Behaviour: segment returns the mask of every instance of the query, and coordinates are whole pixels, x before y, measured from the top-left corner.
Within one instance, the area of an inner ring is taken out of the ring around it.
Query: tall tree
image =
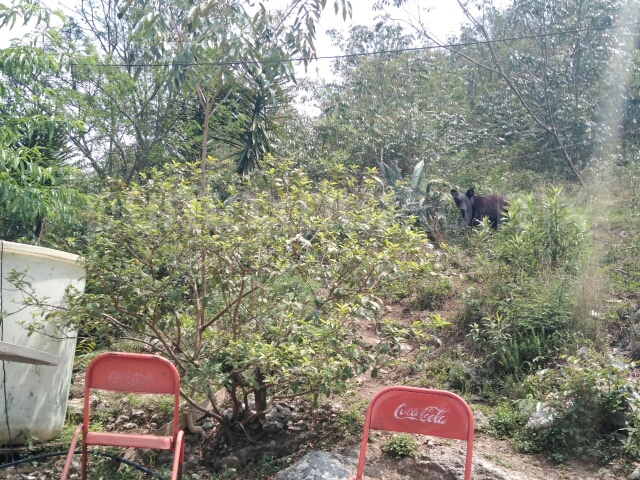
[[[488,92],[479,86],[493,85],[497,78],[503,83],[502,101],[496,95],[483,104],[483,112],[494,114],[494,126],[505,128],[503,132],[523,133],[533,140],[531,148],[548,152],[543,158],[563,161],[566,171],[578,181],[582,182],[579,170],[587,165],[597,140],[595,124],[598,117],[605,71],[612,57],[618,54],[621,41],[625,41],[614,28],[624,23],[622,11],[625,1],[574,0],[560,4],[546,0],[525,0],[516,2],[502,11],[495,8],[487,1],[477,13],[470,4],[459,0],[459,5],[469,21],[460,38],[462,43],[479,43],[478,47],[471,48],[445,45],[432,35],[424,22],[417,18],[408,21],[419,37],[447,49],[477,71],[469,76],[471,100],[479,103],[478,92]],[[514,132],[507,124],[523,126],[523,122],[518,117],[525,120],[526,131]],[[378,2],[380,9],[388,2]]]
[[[244,98],[246,121],[249,127],[244,129],[240,138],[244,144],[238,157],[238,172],[243,173],[253,169],[262,156],[269,151],[268,136],[269,126],[263,105],[282,97],[281,82],[294,78],[291,57],[298,54],[308,62],[314,57],[315,26],[326,4],[326,0],[294,0],[280,12],[267,11],[263,4],[252,16],[240,0],[215,0],[194,5],[183,0],[173,0],[169,2],[137,2],[130,0],[123,5],[121,13],[130,11],[133,5],[145,9],[145,15],[136,20],[136,33],[153,45],[138,60],[139,67],[146,62],[170,63],[170,81],[176,87],[192,86],[197,92],[199,104],[205,116],[204,129],[208,128],[208,118],[221,103],[219,95],[222,91],[252,93]],[[209,134],[203,130],[201,154],[201,195],[204,195]],[[351,4],[345,0],[335,0],[334,5],[336,12],[342,8],[343,17],[351,13]]]
[[[380,160],[396,165],[404,174],[411,172],[418,161],[425,158],[433,159],[439,155],[451,157],[468,142],[463,130],[452,126],[465,124],[466,109],[463,73],[440,51],[397,51],[412,47],[414,39],[400,27],[381,23],[373,27],[358,26],[351,29],[348,39],[333,32],[334,40],[348,56],[335,62],[334,71],[341,81],[316,87],[317,98],[322,112],[315,126],[318,136],[317,144],[322,156],[331,151],[344,150],[348,156],[348,161],[361,166],[375,167]],[[375,54],[370,52],[389,52]]]
[[[101,178],[113,177],[121,179],[128,184],[139,174],[170,159],[195,160],[183,155],[190,150],[184,146],[192,142],[189,133],[193,131],[194,107],[179,93],[165,88],[168,75],[164,67],[149,67],[137,73],[132,64],[149,46],[132,35],[134,24],[130,18],[120,18],[114,0],[90,0],[81,3],[63,31],[64,35],[53,48],[76,51],[79,59],[68,76],[60,80],[67,93],[68,107],[83,123],[84,127],[69,139],[82,155],[82,159]],[[140,16],[141,12],[137,9],[133,14]]]
[[[63,71],[68,70],[72,57],[68,55],[58,56],[48,52],[44,46],[58,35],[50,26],[52,11],[27,2],[19,2],[10,7],[0,5],[0,30],[12,28],[16,23],[36,22],[39,28],[38,35],[32,36],[27,44],[14,43],[0,52],[0,236],[6,240],[26,239],[39,240],[48,221],[58,225],[70,225],[76,222],[76,208],[82,204],[83,198],[76,189],[66,184],[73,172],[68,165],[70,154],[66,146],[68,136],[80,125],[65,108],[63,94],[54,88],[56,79]]]

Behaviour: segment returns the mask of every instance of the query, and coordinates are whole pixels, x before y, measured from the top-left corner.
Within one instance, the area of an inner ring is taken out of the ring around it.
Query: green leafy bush
[[[549,189],[546,193],[544,201],[540,204],[535,203],[533,195],[512,198],[506,212],[507,220],[499,231],[491,238],[490,245],[493,250],[493,257],[506,269],[506,273],[516,282],[527,276],[533,275],[546,269],[559,269],[575,273],[577,270],[588,231],[586,221],[569,208],[560,198],[560,189]]]
[[[448,375],[447,379],[451,388],[466,393],[480,390],[482,386],[477,372],[473,365],[468,362],[457,361],[452,363],[448,371]]]
[[[490,424],[490,430],[492,434],[501,439],[511,438],[517,435],[525,426],[527,422],[527,416],[520,412],[519,407],[510,403],[504,403],[497,406],[493,412],[493,417]]]
[[[628,371],[630,366],[611,356],[592,353],[583,348],[577,357],[567,357],[555,368],[528,377],[523,384],[523,391],[527,393],[525,401],[532,405],[541,402],[552,415],[551,427],[534,432],[526,427],[519,432],[519,445],[526,451],[562,452],[567,455],[596,459],[603,462],[609,461],[614,457],[632,449],[637,440],[636,432],[638,404],[638,394],[635,387],[628,379]]]
[[[451,293],[451,281],[445,277],[441,278],[433,279],[421,283],[417,286],[415,306],[419,309],[430,310],[434,310],[443,306],[445,302]]]
[[[341,436],[345,438],[357,438],[362,436],[362,432],[364,425],[364,412],[366,409],[366,404],[363,408],[355,407],[339,413],[335,422],[335,426]]]
[[[440,340],[433,334],[450,324],[437,315],[433,315],[427,320],[417,320],[408,326],[401,323],[385,319],[376,323],[376,333],[380,338],[381,341],[376,345],[375,350],[384,353],[399,353],[401,349],[402,344],[411,344],[417,348],[424,346],[431,340],[441,344]],[[420,358],[415,358],[418,363]]]
[[[378,367],[370,373],[375,377],[379,368],[390,368],[401,367],[409,372],[416,372],[429,370],[434,360],[433,352],[435,348],[440,347],[444,344],[439,337],[441,331],[451,324],[436,314],[430,314],[428,319],[415,320],[409,325],[385,319],[375,322],[376,334],[380,340],[373,349],[378,355]]]
[[[380,189],[371,172],[360,182],[344,168],[334,181],[324,181],[314,186],[303,173],[285,162],[263,171],[259,182],[229,188],[228,199],[198,198],[198,169],[177,165],[150,175],[142,186],[134,184],[111,196],[103,196],[97,206],[96,238],[86,254],[87,289],[73,309],[77,317],[97,330],[104,329],[150,346],[174,362],[181,373],[186,398],[191,402],[208,395],[214,405],[208,414],[232,429],[253,422],[266,413],[270,401],[282,396],[330,394],[345,389],[347,379],[377,365],[377,353],[362,346],[356,333],[359,322],[374,319],[381,308],[375,299],[385,289],[404,278],[429,269],[430,258],[425,237],[399,218],[395,209],[380,207]],[[226,390],[233,406],[227,415],[215,402],[215,391]]]
[[[479,322],[474,322],[468,335],[477,351],[483,358],[483,365],[491,370],[494,376],[514,375],[520,377],[543,367],[567,345],[571,343],[570,333],[567,329],[571,321],[571,300],[564,277],[545,279],[541,278],[528,279],[520,285],[510,284],[510,296],[501,300],[492,306],[497,310],[493,316],[484,318]]]
[[[0,213],[0,238],[11,241],[30,241],[39,240],[45,230],[50,233],[62,228],[62,236],[78,228],[78,214],[86,204],[85,196],[76,188],[72,186],[79,173],[65,164],[69,153],[65,145],[68,133],[80,126],[68,113],[63,103],[66,99],[49,82],[50,76],[61,74],[69,58],[52,55],[37,47],[22,45],[13,45],[7,48],[0,49],[0,202],[3,207]],[[19,3],[10,8],[0,9],[0,24],[14,23],[17,19],[38,18],[38,23],[49,24],[50,10]],[[48,28],[42,36],[46,37],[50,34]]]
[[[429,162],[421,159],[414,167],[410,176],[403,178],[402,174],[395,164],[388,165],[381,161],[379,167],[387,182],[394,189],[395,197],[404,214],[413,216],[418,224],[423,228],[434,241],[443,242],[445,238],[445,233],[453,233],[459,226],[459,213],[457,208],[453,207],[449,195],[450,187],[443,179],[435,179],[425,182],[425,175]]]
[[[469,325],[480,321],[491,312],[487,309],[491,306],[491,302],[485,297],[480,289],[473,287],[471,287],[461,294],[462,304],[462,309],[457,322],[462,329],[467,329]]]
[[[573,344],[571,331],[574,320],[574,291],[570,287],[581,263],[587,230],[585,222],[559,200],[559,190],[551,189],[546,193],[545,200],[540,204],[535,203],[532,196],[513,199],[508,210],[508,222],[493,235],[486,228],[477,231],[474,248],[483,248],[477,259],[479,267],[477,279],[479,287],[468,291],[463,297],[465,305],[458,325],[470,325],[467,335],[472,343],[488,382],[493,384],[512,385],[524,376],[542,368]]]
[[[606,254],[606,261],[609,267],[614,286],[619,294],[637,298],[638,293],[640,290],[640,233],[633,234],[622,234],[618,236],[619,240],[608,247]],[[639,222],[638,225],[628,226],[631,228],[638,228]]]
[[[398,459],[408,457],[414,458],[417,454],[418,450],[418,443],[412,435],[404,433],[395,434],[382,445],[382,451],[394,458]]]

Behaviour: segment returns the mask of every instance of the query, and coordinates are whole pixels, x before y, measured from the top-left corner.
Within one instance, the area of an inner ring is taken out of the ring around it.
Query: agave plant
[[[394,190],[395,196],[400,206],[405,214],[415,216],[418,222],[432,238],[438,239],[442,236],[442,232],[446,217],[445,211],[448,193],[442,193],[450,189],[448,183],[441,179],[430,179],[423,188],[423,182],[427,164],[425,160],[418,161],[409,178],[409,183],[405,182],[399,169],[394,165],[387,165],[381,159],[379,166],[387,182]]]

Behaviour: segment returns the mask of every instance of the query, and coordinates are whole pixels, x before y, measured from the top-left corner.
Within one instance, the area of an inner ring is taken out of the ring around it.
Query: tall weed
[[[471,243],[479,252],[475,259],[478,265],[477,289],[469,290],[463,298],[465,305],[461,321],[464,326],[488,381],[496,387],[516,384],[519,379],[542,368],[563,352],[567,345],[574,345],[572,333],[575,321],[574,300],[575,291],[572,287],[576,274],[580,271],[587,234],[587,222],[561,201],[559,189],[548,189],[542,202],[537,203],[532,195],[512,199],[507,214],[508,222],[494,234],[485,226],[475,231]]]

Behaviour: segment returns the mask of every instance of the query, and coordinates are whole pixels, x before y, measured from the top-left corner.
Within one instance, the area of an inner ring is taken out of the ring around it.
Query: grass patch
[[[73,417],[67,419],[67,421],[63,427],[62,431],[54,441],[63,443],[64,444],[69,444],[72,440],[75,431],[79,424],[80,424],[81,420],[76,422]],[[89,428],[89,432],[99,432],[104,431],[104,427],[102,423],[94,420],[90,423]]]
[[[407,457],[414,458],[417,456],[418,450],[418,444],[414,437],[409,434],[401,433],[392,435],[390,439],[385,442],[382,447],[382,451],[394,458],[398,459]]]
[[[349,410],[341,411],[338,415],[334,425],[338,433],[342,438],[347,439],[359,438],[362,434],[364,423],[364,418],[368,403],[366,400],[360,400],[351,408]]]

